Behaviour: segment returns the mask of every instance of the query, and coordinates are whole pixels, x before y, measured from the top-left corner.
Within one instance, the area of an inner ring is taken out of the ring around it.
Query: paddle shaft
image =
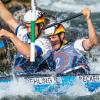
[[[77,13],[79,14],[76,14],[65,19],[61,20],[60,21],[49,25],[42,30],[44,30],[48,28],[56,25],[70,20],[78,17],[84,15],[81,13]]]
[[[36,9],[35,0],[31,0],[31,5],[32,9],[31,16],[31,36],[29,37],[31,37],[30,50],[30,62],[34,62],[35,60],[35,27],[36,13]]]

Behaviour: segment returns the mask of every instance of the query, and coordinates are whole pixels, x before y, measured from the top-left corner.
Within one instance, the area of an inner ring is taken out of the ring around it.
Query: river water
[[[100,21],[100,8],[99,10],[100,4],[100,0],[35,0],[37,1],[37,5],[40,9],[41,8],[51,15],[53,16],[57,15],[56,16],[58,20],[66,17],[71,14],[80,12],[83,8],[87,6],[91,8],[92,14],[91,13],[91,18],[95,26],[98,37],[98,45],[94,47],[91,51],[88,56],[89,58],[89,64],[91,67],[91,73],[94,74],[100,74],[100,67],[99,69],[100,63],[100,45],[99,47],[100,39],[100,31],[99,27]],[[65,96],[58,96],[60,97],[54,96],[43,96],[40,94],[33,93],[31,92],[31,88],[28,83],[27,85],[22,81],[19,83],[16,82],[16,80],[11,84],[10,88],[11,86],[10,90],[6,91],[0,92],[0,96],[1,100],[100,100],[100,90],[98,90],[92,94],[87,91],[88,90],[78,82],[76,82],[76,85],[71,88]],[[64,23],[65,26],[69,27],[70,31],[71,29],[72,34],[66,34],[69,36],[73,37],[74,39],[84,37],[82,36],[87,36],[87,25],[83,17],[81,16],[77,18],[70,21],[71,22]],[[1,87],[3,85],[1,84],[0,84]]]

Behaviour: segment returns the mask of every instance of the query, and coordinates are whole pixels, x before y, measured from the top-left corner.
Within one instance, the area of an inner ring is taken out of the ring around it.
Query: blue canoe
[[[97,90],[98,88],[99,90],[100,84],[100,75],[82,75],[76,76],[60,75],[55,76],[44,74],[46,75],[41,75],[38,74],[34,75],[29,75],[19,76],[17,77],[17,81],[19,81],[19,79],[24,79],[26,83],[30,83],[31,84],[33,88],[33,92],[39,93],[43,93],[41,94],[45,95],[53,94],[58,95],[64,95],[70,87],[71,87],[75,84],[77,80],[80,81],[80,84],[84,84],[84,86],[89,90],[87,91],[93,92]],[[14,79],[10,76],[6,76],[8,77],[0,77],[0,84],[10,84],[13,80]],[[4,87],[0,87],[0,91],[4,89],[5,89]],[[7,85],[6,87],[7,90]],[[67,90],[66,91],[65,91],[63,90]],[[9,86],[8,87],[9,89]]]

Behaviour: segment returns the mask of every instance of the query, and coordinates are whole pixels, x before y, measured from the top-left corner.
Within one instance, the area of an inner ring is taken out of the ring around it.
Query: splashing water
[[[85,84],[78,79],[77,78],[73,86],[68,89],[67,95],[70,96],[76,97],[79,96],[83,96],[90,95],[91,94],[85,86]],[[82,92],[79,92],[80,91]]]
[[[42,8],[45,9],[55,11],[64,12],[68,11],[69,12],[80,12],[82,9],[83,8],[87,6],[91,8],[93,12],[100,12],[100,8],[99,10],[100,5],[100,1],[98,0],[37,0],[37,5]]]
[[[99,45],[97,46],[92,50],[91,49],[91,54],[92,54],[89,58],[89,64],[91,67],[90,66],[91,70],[91,74],[100,74],[100,67],[99,69],[100,63],[100,46]]]
[[[19,95],[20,96],[25,96],[34,95],[34,89],[32,85],[32,84],[26,82],[25,79],[21,78],[17,79],[15,75],[15,67],[14,69],[16,55],[15,54],[13,61],[10,54],[9,47],[8,50],[7,55],[10,61],[11,61],[11,65],[12,69],[10,75],[12,76],[12,80],[10,82],[9,78],[8,80],[3,80],[5,81],[0,82],[0,99],[4,97],[9,97],[14,96],[14,97]],[[5,41],[7,42],[8,45],[9,43],[9,41]],[[20,66],[19,63],[18,65]],[[8,76],[7,73],[6,75]]]
[[[18,96],[16,95],[24,96],[29,95],[27,96],[32,95],[34,95],[33,91],[35,90],[32,90],[33,88],[31,84],[24,82],[26,81],[22,79],[22,78],[18,80],[13,80],[12,82],[4,83],[0,83],[0,88],[1,86],[0,91],[0,98],[7,96]]]

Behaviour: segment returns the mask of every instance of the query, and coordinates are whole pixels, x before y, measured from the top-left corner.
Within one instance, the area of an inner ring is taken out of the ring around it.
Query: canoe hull
[[[17,77],[17,81],[19,82],[20,80],[24,80],[25,82],[30,84],[31,86],[32,84],[33,90],[32,88],[33,92],[45,94],[44,95],[54,94],[57,95],[63,95],[68,92],[66,91],[70,89],[70,87],[71,87],[78,83],[79,84],[85,85],[84,86],[87,90],[88,88],[88,91],[92,92],[96,90],[100,87],[100,75],[88,75],[78,76],[74,76],[60,75],[56,77],[52,76],[48,76],[48,75],[46,76],[42,75],[44,76],[40,75],[42,76],[38,75],[39,76],[32,75],[34,76],[30,75],[32,76],[23,76]],[[8,88],[9,88],[9,83],[10,85],[12,81],[13,83],[13,78],[11,77],[1,77],[0,80],[0,84],[5,84],[5,86],[7,83],[8,87],[6,86],[6,90]],[[1,88],[0,90],[4,90],[5,89],[4,87],[0,87]]]

